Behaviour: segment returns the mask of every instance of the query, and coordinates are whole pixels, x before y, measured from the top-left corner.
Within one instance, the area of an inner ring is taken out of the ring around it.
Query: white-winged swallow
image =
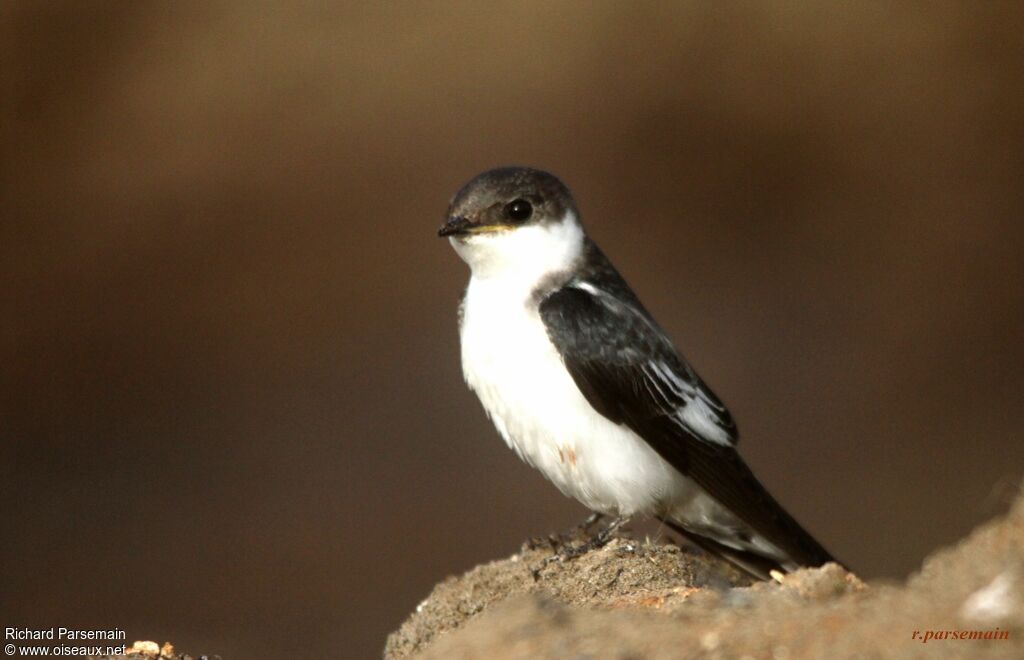
[[[737,452],[738,430],[727,408],[685,360],[608,259],[585,232],[569,189],[552,174],[531,168],[509,167],[487,171],[470,180],[451,200],[445,224],[439,230],[472,271],[459,312],[463,376],[506,442],[525,462],[539,470],[563,492],[596,513],[611,516],[615,520],[587,546],[601,545],[618,525],[633,516],[654,516],[702,547],[729,560],[755,575],[766,578],[771,570],[789,571],[834,560],[828,552],[790,516],[759,482]]]

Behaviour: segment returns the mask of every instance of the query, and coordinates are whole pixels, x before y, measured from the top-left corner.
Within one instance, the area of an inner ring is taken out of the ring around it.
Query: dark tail
[[[692,532],[685,529],[677,523],[667,518],[658,518],[661,522],[691,542],[710,554],[720,557],[755,578],[763,580],[771,579],[771,573],[775,570],[784,574],[791,572],[792,568],[783,565],[773,559],[751,551],[733,548],[725,545],[709,537]],[[820,551],[812,561],[798,563],[798,567],[813,567],[822,565],[829,562],[834,562],[846,568],[846,566],[834,558],[826,551],[818,546]]]

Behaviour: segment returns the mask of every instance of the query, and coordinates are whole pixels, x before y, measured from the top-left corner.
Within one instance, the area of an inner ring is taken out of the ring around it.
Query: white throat
[[[456,252],[470,266],[474,280],[499,280],[509,284],[515,284],[531,291],[545,278],[554,273],[568,270],[579,256],[583,248],[584,234],[582,227],[574,215],[569,211],[561,221],[542,225],[523,226],[512,230],[472,235],[465,237],[453,237],[449,240]]]

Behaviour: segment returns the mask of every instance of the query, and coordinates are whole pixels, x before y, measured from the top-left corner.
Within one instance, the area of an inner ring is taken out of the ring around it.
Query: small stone
[[[134,641],[133,646],[126,650],[126,655],[139,654],[143,654],[149,656],[159,656],[161,651],[160,647],[156,642],[150,641]]]

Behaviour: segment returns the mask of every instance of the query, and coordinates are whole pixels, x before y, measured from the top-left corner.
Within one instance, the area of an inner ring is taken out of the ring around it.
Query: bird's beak
[[[438,231],[438,235],[441,237],[464,234],[468,233],[474,225],[468,218],[461,216],[451,216],[447,221]]]
[[[462,216],[455,216],[450,218],[438,231],[438,235],[442,237],[453,236],[463,236],[477,234],[483,234],[494,233],[512,230],[515,226],[508,224],[478,224],[469,218]]]

